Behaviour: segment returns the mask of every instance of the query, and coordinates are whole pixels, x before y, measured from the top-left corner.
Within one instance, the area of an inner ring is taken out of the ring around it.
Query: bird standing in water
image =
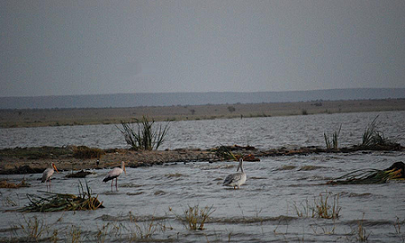
[[[121,163],[121,169],[120,167],[116,167],[107,173],[107,175],[103,180],[103,182],[108,182],[106,181],[112,180],[111,185],[111,189],[112,189],[114,178],[116,181],[115,185],[116,187],[117,192],[118,190],[117,181],[119,176],[124,172],[126,176],[125,162],[123,160]]]
[[[42,175],[42,179],[41,181],[42,183],[46,182],[47,188],[49,189],[51,185],[51,177],[54,173],[55,169],[58,173],[58,171],[54,163],[52,163],[50,168],[48,168],[44,171]]]
[[[223,186],[225,186],[234,187],[234,189],[238,188],[238,190],[240,186],[246,182],[247,177],[245,171],[244,173],[243,164],[243,159],[242,156],[239,160],[239,164],[237,168],[237,173],[231,174],[226,177],[224,181]],[[240,168],[241,172],[238,172]]]

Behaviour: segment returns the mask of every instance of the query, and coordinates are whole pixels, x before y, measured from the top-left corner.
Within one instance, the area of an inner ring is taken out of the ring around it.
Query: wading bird
[[[238,190],[240,186],[246,182],[247,177],[245,171],[244,173],[243,165],[243,161],[242,156],[239,160],[239,164],[237,168],[237,172],[238,173],[231,174],[226,177],[224,181],[223,186],[235,187],[234,188],[234,189],[238,188]],[[242,172],[238,172],[239,168],[241,171]]]
[[[52,163],[50,168],[47,168],[43,173],[41,182],[44,183],[45,181],[48,189],[51,185],[51,177],[54,173],[55,169],[58,173],[58,171],[54,163]]]
[[[121,167],[122,168],[116,167],[107,173],[107,175],[103,180],[103,182],[108,182],[106,181],[112,180],[111,185],[111,190],[112,188],[114,179],[116,179],[116,183],[115,184],[117,192],[118,190],[117,181],[119,176],[124,172],[126,176],[125,162],[123,161],[122,160]]]

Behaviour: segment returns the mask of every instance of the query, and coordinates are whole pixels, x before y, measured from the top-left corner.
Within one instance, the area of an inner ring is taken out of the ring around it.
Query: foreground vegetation
[[[255,216],[245,216],[242,211],[240,217],[215,217],[215,206],[202,206],[198,205],[188,206],[176,214],[171,207],[163,216],[149,215],[138,216],[130,212],[116,216],[105,214],[95,219],[99,222],[90,229],[84,224],[64,224],[63,215],[51,222],[40,215],[21,214],[20,222],[10,226],[10,233],[8,237],[3,233],[0,237],[0,242],[42,241],[51,242],[90,242],[109,242],[113,241],[136,242],[176,242],[185,240],[189,237],[209,242],[232,242],[239,239],[245,235],[223,229],[226,228],[232,229],[237,226],[261,228],[263,237],[274,237],[274,240],[290,241],[303,240],[322,240],[353,242],[367,242],[373,235],[372,226],[380,227],[384,225],[392,228],[392,233],[387,234],[390,240],[404,241],[405,236],[401,229],[405,224],[405,220],[398,218],[394,221],[385,220],[376,225],[375,221],[364,219],[365,215],[355,221],[341,221],[338,216],[346,210],[338,205],[339,194],[334,194],[326,192],[314,197],[314,204],[305,201],[298,206],[294,204],[296,216],[286,216],[268,217],[258,211]],[[298,222],[304,217],[307,223],[303,228],[299,227],[299,236],[295,230],[294,222]],[[333,199],[330,203],[329,198]]]
[[[83,187],[82,183],[79,180],[79,195],[77,196],[72,194],[50,193],[52,195],[48,197],[44,197],[33,194],[27,194],[30,204],[18,210],[24,212],[47,212],[66,211],[89,210],[95,210],[99,208],[104,208],[103,203],[98,200],[98,196],[92,197],[91,190],[86,181],[86,191]]]

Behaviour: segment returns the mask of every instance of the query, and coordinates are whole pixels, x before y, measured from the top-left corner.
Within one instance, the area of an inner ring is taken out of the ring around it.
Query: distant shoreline
[[[345,100],[368,100],[391,99],[405,99],[405,88],[347,88],[345,89],[326,89],[299,91],[268,91],[246,92],[223,92],[219,91],[209,92],[174,92],[152,93],[123,93],[75,95],[37,96],[13,97],[0,97],[0,109],[56,109],[83,108],[114,108],[154,106],[185,106],[206,105],[235,104],[239,103],[246,104],[274,103],[289,102],[302,102],[324,100],[334,101]]]
[[[133,122],[145,116],[156,121],[172,120],[170,121],[183,120],[224,119],[233,118],[265,117],[276,116],[305,115],[362,112],[397,111],[405,110],[405,99],[381,99],[369,100],[335,100],[327,101],[323,100],[303,102],[287,102],[246,104],[238,103],[234,104],[202,105],[153,106],[132,107],[124,108],[74,108],[52,109],[6,109],[0,110],[0,128],[27,127],[63,126],[106,124],[118,124],[122,121],[127,122]]]

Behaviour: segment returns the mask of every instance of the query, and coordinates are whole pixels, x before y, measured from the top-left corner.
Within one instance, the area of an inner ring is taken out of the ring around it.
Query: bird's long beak
[[[56,164],[51,165],[53,166],[54,170],[56,170],[56,172],[59,172],[56,166],[54,165]]]

